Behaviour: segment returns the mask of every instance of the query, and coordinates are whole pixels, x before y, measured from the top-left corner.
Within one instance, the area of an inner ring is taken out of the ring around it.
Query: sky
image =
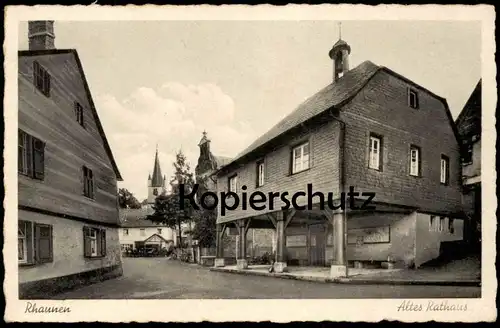
[[[327,53],[339,38],[339,25],[336,21],[55,21],[55,46],[59,49],[77,49],[107,138],[124,181],[118,186],[129,189],[140,201],[147,197],[147,176],[153,169],[155,151],[157,144],[163,175],[172,176],[176,151],[182,150],[186,155],[194,173],[199,153],[198,143],[205,129],[211,141],[211,150],[216,155],[233,157],[293,110],[303,101],[331,82],[333,65]],[[342,37],[351,47],[350,63],[351,69],[366,60],[387,67],[448,100],[453,117],[457,117],[480,78],[481,70],[481,27],[478,21],[344,21],[342,25]],[[28,49],[27,22],[21,22],[19,29],[19,50]]]

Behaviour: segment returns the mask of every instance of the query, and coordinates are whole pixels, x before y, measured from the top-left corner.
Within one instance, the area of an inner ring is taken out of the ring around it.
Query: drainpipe
[[[329,112],[331,118],[339,123],[341,128],[340,131],[339,141],[339,145],[341,149],[339,156],[340,183],[341,195],[346,193],[346,189],[345,182],[346,184],[345,169],[345,135],[346,125],[343,121],[339,119],[332,113],[332,109],[330,109]],[[347,275],[347,258],[346,254],[347,248],[347,212],[345,208],[342,212],[343,230],[344,238],[342,247],[344,256],[343,255],[342,263],[346,268],[346,277]]]

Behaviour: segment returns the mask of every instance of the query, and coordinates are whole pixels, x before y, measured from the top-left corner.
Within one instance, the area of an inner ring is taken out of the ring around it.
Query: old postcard
[[[148,6],[117,7],[93,6],[9,6],[5,12],[5,206],[4,235],[6,322],[56,322],[343,321],[476,322],[495,320],[496,270],[495,124],[494,116],[497,100],[494,27],[495,11],[491,6],[355,6],[351,5],[225,6]],[[18,260],[12,258],[17,246]]]

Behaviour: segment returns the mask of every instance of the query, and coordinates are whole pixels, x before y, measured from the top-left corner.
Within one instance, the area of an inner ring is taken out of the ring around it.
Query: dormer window
[[[409,88],[408,89],[408,103],[409,107],[416,109],[420,108],[419,107],[419,105],[418,94],[416,90]]]

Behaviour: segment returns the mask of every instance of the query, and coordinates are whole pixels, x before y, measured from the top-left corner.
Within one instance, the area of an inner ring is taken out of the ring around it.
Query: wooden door
[[[314,266],[325,266],[325,247],[326,243],[325,236],[325,227],[321,224],[309,225],[309,265]]]

